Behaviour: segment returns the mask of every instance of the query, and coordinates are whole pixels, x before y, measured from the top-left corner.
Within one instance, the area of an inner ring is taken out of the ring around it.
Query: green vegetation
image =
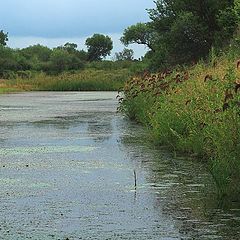
[[[134,58],[134,51],[131,49],[124,48],[121,52],[115,53],[115,57],[117,61],[132,61]]]
[[[99,34],[95,34],[86,40],[87,51],[77,49],[77,44],[68,42],[62,46],[51,49],[40,44],[21,49],[12,49],[6,46],[8,38],[8,34],[1,31],[0,34],[0,79],[2,79],[2,84],[0,87],[0,92],[9,92],[21,90],[75,91],[84,90],[118,90],[124,86],[124,82],[134,73],[141,71],[145,68],[144,64],[138,61],[133,61],[133,51],[129,49],[124,49],[123,52],[117,53],[118,58],[114,61],[107,61],[102,59],[110,54],[113,47],[113,42],[109,37]]]
[[[172,149],[194,155],[208,163],[218,186],[219,192],[222,196],[232,194],[240,197],[240,188],[238,183],[240,179],[240,61],[236,62],[240,54],[240,5],[239,0],[192,0],[155,0],[155,9],[148,9],[150,21],[146,23],[138,23],[125,29],[121,38],[122,43],[127,46],[133,43],[145,45],[149,50],[142,60],[133,60],[133,51],[126,48],[121,52],[115,54],[115,61],[102,60],[110,54],[113,47],[113,42],[109,37],[101,34],[95,34],[86,40],[87,51],[77,49],[77,44],[69,43],[52,49],[39,45],[32,46],[22,49],[12,49],[7,47],[8,34],[0,31],[0,78],[5,79],[1,82],[0,91],[31,90],[73,91],[86,90],[117,90],[122,87],[126,81],[124,92],[124,98],[120,98],[121,105],[120,109],[133,119],[147,126],[156,143],[170,146]]]
[[[228,195],[240,196],[240,189],[239,185],[240,177],[240,70],[240,61],[236,66],[236,54],[232,52],[217,58],[213,55],[210,63],[201,62],[189,68],[177,68],[170,72],[157,73],[153,74],[147,73],[134,77],[126,83],[124,92],[126,97],[122,100],[121,110],[125,112],[128,117],[143,124],[148,128],[155,143],[171,147],[174,151],[178,151],[191,154],[207,162],[216,181],[219,191],[221,195]]]
[[[3,32],[3,30],[1,30],[0,33],[0,45],[1,45],[5,46],[8,40],[8,34]]]
[[[144,44],[150,49],[143,60],[148,66],[148,70],[131,78],[125,85],[124,98],[119,98],[121,103],[120,108],[128,117],[144,125],[148,128],[150,135],[156,144],[169,146],[172,150],[188,154],[207,163],[217,184],[220,196],[229,196],[239,198],[240,194],[239,182],[240,178],[240,62],[239,58],[240,52],[240,38],[239,34],[240,18],[240,8],[239,1],[218,1],[214,0],[202,1],[169,0],[157,0],[155,9],[149,10],[151,22],[138,24],[128,27],[124,32],[121,41],[126,45],[133,43]]]
[[[26,78],[16,78],[18,79],[8,81],[7,84],[9,87],[14,86],[17,88],[25,90],[52,91],[109,91],[118,90],[123,87],[126,80],[130,77],[130,73],[128,69],[108,70],[87,69],[82,71],[74,73],[72,72],[65,72],[61,74],[54,76],[50,76],[43,73],[35,75],[35,76],[28,79]]]
[[[76,51],[71,51],[72,49],[69,49],[67,44],[58,47],[53,49],[50,49],[47,47],[39,45],[30,46],[26,48],[22,49],[12,49],[6,46],[0,45],[0,78],[9,79],[14,78],[14,76],[17,76],[19,71],[44,72],[48,74],[58,74],[64,72],[64,71],[79,70],[83,69],[86,63],[87,53],[82,50],[78,51],[79,50],[74,49]]]
[[[88,57],[89,61],[94,61],[101,60],[102,58],[107,56],[110,55],[111,51],[113,47],[113,43],[110,37],[102,35],[103,34],[94,34],[94,35],[86,40],[86,45],[88,49]]]
[[[148,10],[151,22],[145,23],[138,23],[125,29],[121,41],[126,45],[133,43],[142,44],[146,45],[150,50],[144,60],[149,62],[149,67],[154,70],[162,70],[179,64],[183,64],[195,62],[202,58],[206,58],[212,47],[219,51],[225,47],[231,39],[238,26],[240,13],[239,0],[202,0],[204,1],[194,0],[190,2],[187,0],[155,0],[156,8]]]
[[[4,72],[6,78],[1,80],[0,89],[0,93],[4,92],[27,91],[117,91],[123,88],[125,83],[130,77],[139,72],[143,71],[146,66],[142,62],[125,60],[126,61],[97,61],[86,64],[84,69],[80,70],[65,71],[61,73],[57,74],[49,74],[44,72],[32,71],[19,71],[15,72],[9,71]]]

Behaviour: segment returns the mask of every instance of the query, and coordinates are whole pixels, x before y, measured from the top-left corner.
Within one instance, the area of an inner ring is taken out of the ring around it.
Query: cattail
[[[148,74],[150,74],[148,70],[145,70],[143,73],[142,77],[145,78],[148,76],[150,75]]]
[[[164,83],[160,85],[160,87],[162,90],[166,90],[169,86],[169,84],[168,83]]]
[[[208,80],[213,80],[213,79],[212,75],[208,74],[207,74],[204,79],[204,83],[205,82]]]
[[[225,111],[229,108],[229,104],[228,103],[224,103],[223,106],[223,111]]]
[[[234,98],[233,94],[232,94],[231,90],[226,90],[225,93],[225,97],[224,101],[225,103],[229,100]]]
[[[184,79],[185,81],[189,79],[189,73],[190,72],[186,71],[184,73]]]
[[[179,73],[175,76],[176,83],[180,83],[181,81],[181,77]]]
[[[237,69],[239,69],[240,67],[240,58],[237,62]]]
[[[235,85],[235,93],[239,92],[238,91],[239,88],[240,90],[240,80],[236,80]]]
[[[218,113],[222,112],[222,109],[218,108],[219,109],[215,109],[214,112],[215,114]]]
[[[206,123],[202,122],[200,124],[200,129],[204,129],[207,125]]]

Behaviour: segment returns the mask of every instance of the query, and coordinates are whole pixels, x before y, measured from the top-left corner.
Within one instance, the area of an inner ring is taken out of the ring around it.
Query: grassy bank
[[[240,65],[237,69],[237,58],[230,53],[219,58],[212,56],[208,64],[202,62],[186,69],[182,68],[171,72],[152,74],[146,73],[140,76],[134,77],[125,84],[125,96],[123,100],[121,98],[121,110],[125,112],[130,118],[143,124],[148,128],[155,143],[169,146],[175,151],[183,152],[191,155],[204,161],[208,164],[219,190],[220,196],[229,195],[240,196],[240,187],[239,183],[240,179]]]
[[[9,83],[9,81],[8,80],[0,79],[0,94],[5,93],[9,93],[22,91],[24,90],[15,84]]]
[[[89,69],[78,72],[67,72],[57,75],[47,75],[43,73],[38,73],[29,78],[20,78],[9,80],[2,81],[2,86],[0,86],[0,92],[26,91],[90,91],[109,91],[118,90],[123,87],[125,82],[130,76],[130,72],[128,69],[108,70],[104,70]]]

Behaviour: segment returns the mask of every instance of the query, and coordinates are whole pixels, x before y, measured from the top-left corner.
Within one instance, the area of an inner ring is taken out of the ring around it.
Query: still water
[[[152,147],[148,142],[143,128],[132,123],[116,112],[117,104],[115,92],[33,92],[4,95],[0,95],[0,239],[34,239],[38,240],[53,239],[68,240],[83,239],[160,239],[240,239],[240,208],[238,203],[232,203],[225,208],[220,207],[220,203],[216,199],[215,187],[211,176],[202,164],[183,157],[175,156],[162,149]],[[134,169],[137,174],[137,188],[134,187]]]

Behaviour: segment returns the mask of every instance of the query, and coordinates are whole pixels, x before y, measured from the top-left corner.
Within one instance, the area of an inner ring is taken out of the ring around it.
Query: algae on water
[[[0,155],[6,156],[19,155],[30,155],[35,154],[58,153],[77,152],[90,152],[96,149],[96,147],[86,146],[44,146],[40,147],[25,147],[5,148],[1,148],[0,151]]]

